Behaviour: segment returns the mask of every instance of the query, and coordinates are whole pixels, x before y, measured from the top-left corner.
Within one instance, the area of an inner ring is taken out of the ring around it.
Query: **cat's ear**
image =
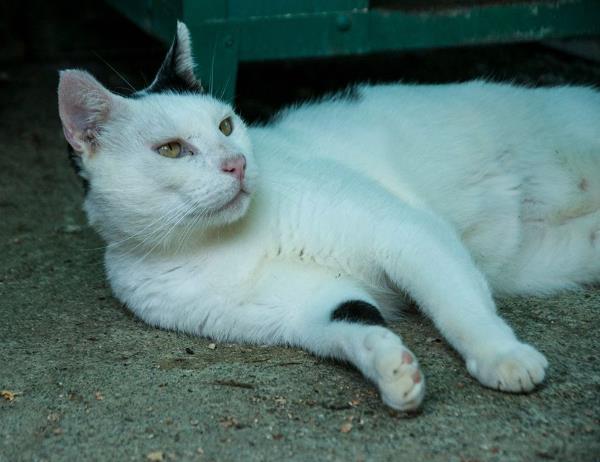
[[[195,77],[194,70],[195,65],[192,54],[192,48],[190,34],[186,25],[182,22],[178,21],[175,37],[171,46],[154,80],[149,87],[144,90],[147,93],[158,93],[167,91],[200,93],[204,92],[203,88],[199,80]]]
[[[59,112],[65,137],[74,150],[81,153],[85,152],[92,153],[98,145],[98,136],[101,132],[104,125],[122,98],[113,94],[87,72],[78,70],[66,70],[60,72],[58,92]]]

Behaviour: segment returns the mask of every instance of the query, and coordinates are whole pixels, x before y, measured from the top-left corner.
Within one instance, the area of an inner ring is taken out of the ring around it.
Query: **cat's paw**
[[[422,402],[425,392],[424,378],[419,369],[418,363],[413,354],[400,343],[385,341],[374,349],[373,363],[375,371],[376,380],[383,402],[387,405],[395,409],[404,411],[417,409]]]
[[[496,353],[488,354],[476,359],[468,359],[467,364],[468,371],[485,386],[507,392],[520,393],[531,391],[544,380],[545,371],[548,366],[548,362],[545,357],[532,346],[522,343],[518,343],[514,346]]]

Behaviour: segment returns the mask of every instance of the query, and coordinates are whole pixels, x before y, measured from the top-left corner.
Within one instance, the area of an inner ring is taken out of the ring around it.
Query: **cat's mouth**
[[[226,210],[232,209],[238,206],[243,200],[251,194],[242,187],[238,191],[233,198],[223,205],[213,211],[213,213],[219,213]]]

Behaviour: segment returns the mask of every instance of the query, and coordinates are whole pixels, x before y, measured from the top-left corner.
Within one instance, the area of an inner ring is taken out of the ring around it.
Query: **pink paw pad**
[[[411,364],[414,362],[414,358],[413,357],[409,352],[405,351],[402,354],[402,362],[405,364]]]
[[[412,376],[413,382],[416,384],[420,383],[422,379],[421,375],[419,370],[417,370]]]

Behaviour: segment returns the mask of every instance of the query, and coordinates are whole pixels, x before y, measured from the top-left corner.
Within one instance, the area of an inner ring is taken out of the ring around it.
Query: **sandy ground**
[[[68,165],[55,102],[56,70],[61,64],[53,62],[11,68],[2,84],[0,98],[2,152],[0,156],[0,389],[15,393],[14,400],[0,399],[0,461],[41,460],[228,460],[458,461],[514,461],[527,460],[600,461],[600,356],[596,334],[600,320],[600,291],[596,289],[544,299],[512,299],[499,301],[499,309],[523,339],[533,344],[548,356],[551,365],[545,385],[530,395],[508,395],[483,388],[468,376],[459,356],[446,345],[429,322],[415,313],[408,313],[404,321],[394,326],[420,359],[429,390],[421,413],[410,415],[393,412],[382,405],[376,391],[351,366],[318,359],[296,349],[221,344],[211,345],[208,340],[154,329],[135,319],[112,297],[104,279],[102,263],[103,243],[87,225],[81,209],[82,189]],[[578,73],[578,63],[563,62],[553,54],[548,59],[556,82]],[[257,104],[250,96],[240,103],[251,111]],[[589,79],[597,79],[599,68],[587,65]],[[536,66],[530,74],[541,75]]]

